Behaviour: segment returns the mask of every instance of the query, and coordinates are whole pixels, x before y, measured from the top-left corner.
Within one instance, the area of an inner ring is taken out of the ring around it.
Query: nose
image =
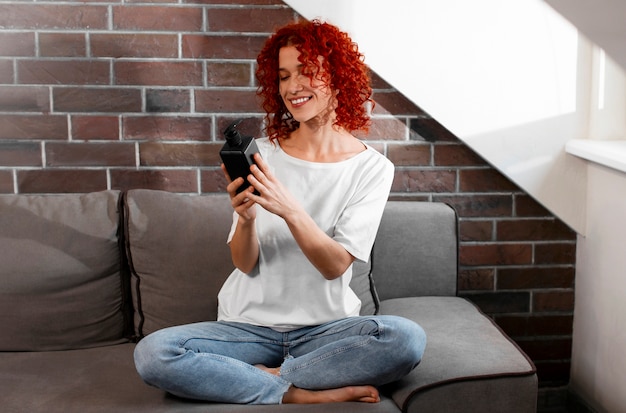
[[[299,75],[291,76],[289,79],[287,87],[288,92],[294,94],[303,90],[303,84],[305,76],[301,74],[297,74]]]

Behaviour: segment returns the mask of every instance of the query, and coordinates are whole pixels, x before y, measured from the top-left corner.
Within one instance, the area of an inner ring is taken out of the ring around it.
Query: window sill
[[[589,161],[626,173],[626,139],[614,140],[601,140],[575,139],[567,142],[566,147],[566,152]]]

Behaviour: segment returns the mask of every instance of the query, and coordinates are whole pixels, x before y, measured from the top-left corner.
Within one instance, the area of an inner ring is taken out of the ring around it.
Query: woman
[[[138,371],[146,382],[182,397],[218,402],[264,404],[349,401],[378,402],[380,397],[376,386],[402,378],[420,362],[426,340],[423,330],[411,321],[395,316],[359,316],[360,302],[349,286],[354,259],[367,262],[391,185],[394,166],[382,155],[353,136],[350,131],[367,129],[369,120],[365,104],[372,101],[367,71],[356,46],[345,33],[330,24],[313,21],[286,25],[269,38],[258,58],[257,78],[266,116],[268,138],[257,139],[260,152],[247,179],[252,186],[238,194],[243,177],[230,182],[227,188],[235,213],[228,241],[235,269],[219,292],[218,321],[168,328],[147,336],[137,346],[135,358]]]

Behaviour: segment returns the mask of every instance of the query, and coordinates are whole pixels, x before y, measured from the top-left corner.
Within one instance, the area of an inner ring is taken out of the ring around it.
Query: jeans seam
[[[332,351],[324,353],[305,363],[288,369],[281,368],[281,375],[289,374],[296,371],[306,368],[319,362],[327,359],[336,355],[355,348],[363,347],[369,344],[373,338],[372,336],[366,336],[364,339],[356,343],[354,343],[348,346],[344,346],[337,348]]]

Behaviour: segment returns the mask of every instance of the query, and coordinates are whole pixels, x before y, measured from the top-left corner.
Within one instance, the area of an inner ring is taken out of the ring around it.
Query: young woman
[[[352,131],[368,129],[367,107],[371,94],[367,69],[355,44],[335,26],[317,21],[286,25],[269,38],[258,58],[257,78],[266,116],[268,138],[257,139],[260,153],[247,179],[251,187],[237,194],[244,178],[235,179],[227,187],[235,213],[228,241],[235,269],[219,292],[218,321],[168,328],[147,336],[137,346],[135,358],[138,371],[146,382],[182,397],[218,402],[264,404],[350,401],[379,402],[378,386],[402,378],[420,362],[426,343],[425,333],[417,324],[396,316],[359,316],[360,302],[349,286],[354,259],[367,262],[391,185],[394,167],[385,157],[352,135]]]

